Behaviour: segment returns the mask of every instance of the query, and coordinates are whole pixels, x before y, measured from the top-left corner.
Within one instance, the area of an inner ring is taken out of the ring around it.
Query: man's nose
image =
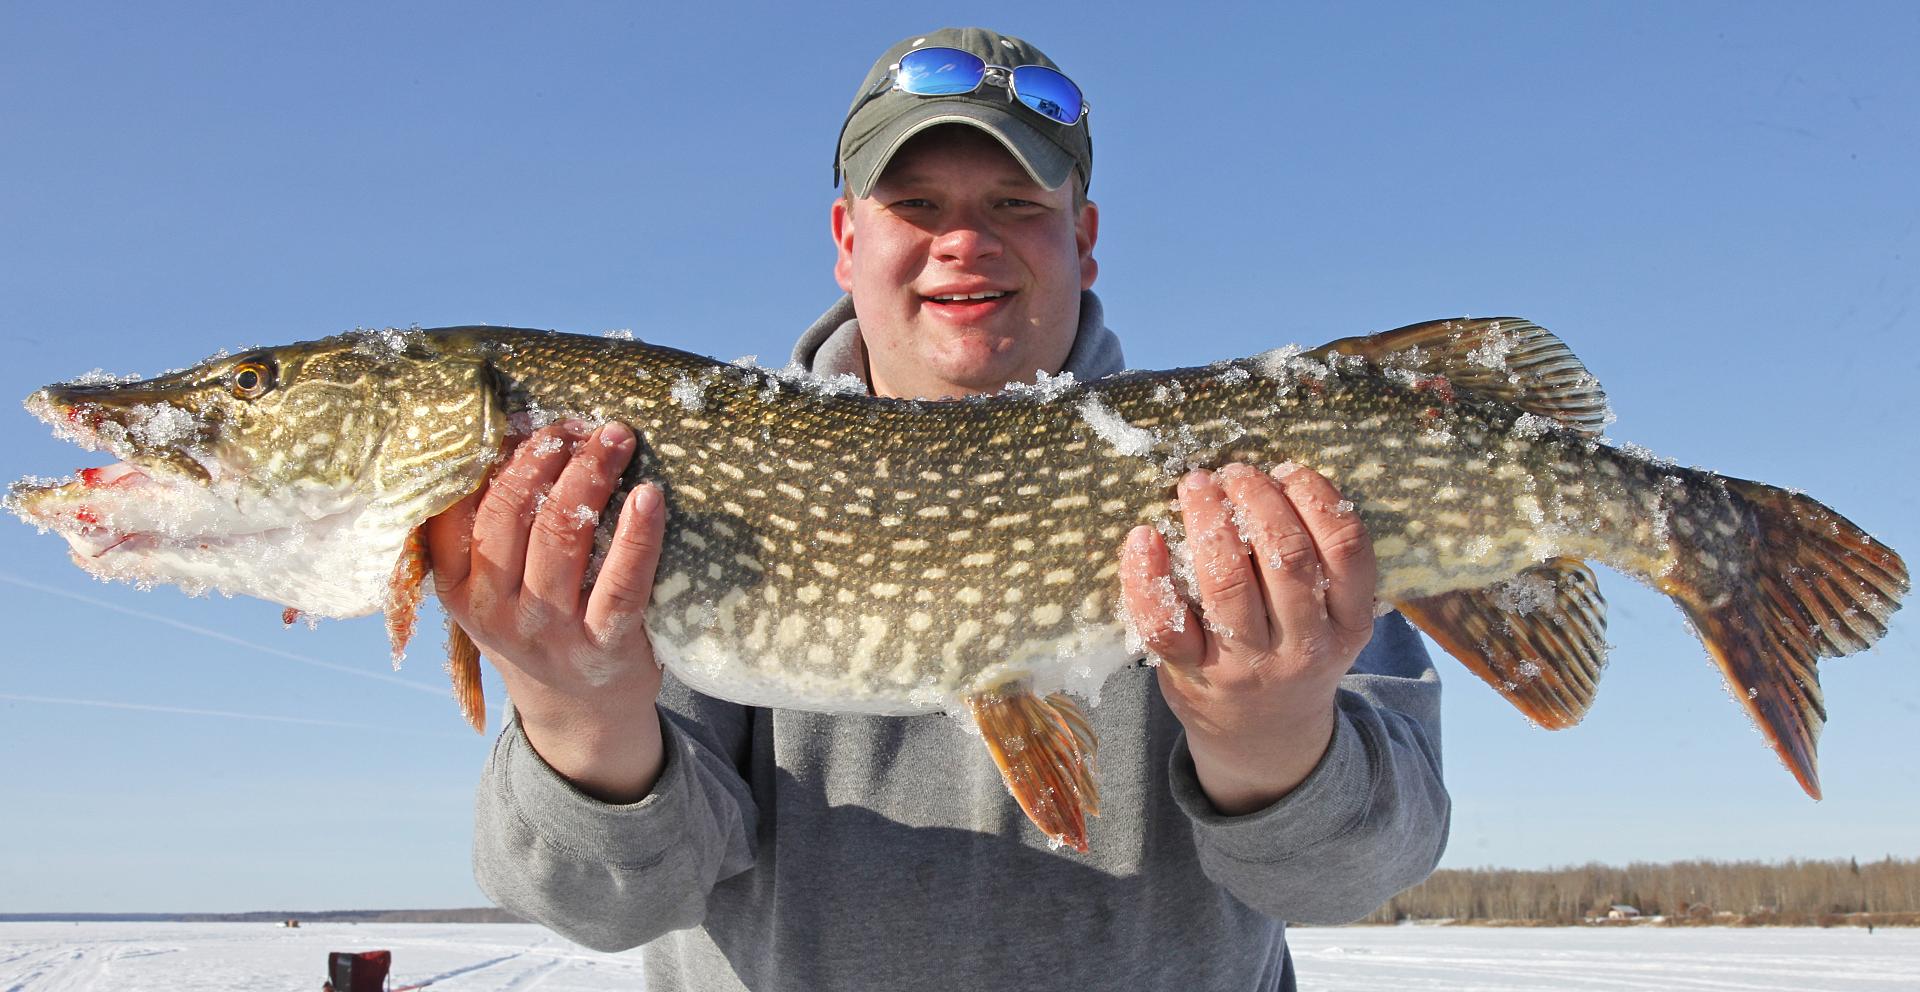
[[[989,226],[968,220],[952,224],[938,234],[932,245],[932,253],[937,260],[944,262],[965,262],[996,257],[1001,253],[1002,243]]]

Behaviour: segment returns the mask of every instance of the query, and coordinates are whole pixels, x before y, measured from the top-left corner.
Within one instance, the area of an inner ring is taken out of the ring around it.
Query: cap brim
[[[894,155],[915,135],[931,127],[954,123],[971,125],[991,135],[1002,144],[1037,184],[1051,191],[1070,180],[1075,162],[1072,155],[1019,117],[1012,109],[974,100],[948,100],[917,98],[919,105],[890,121],[886,126],[861,143],[861,151],[844,163],[846,185],[855,198],[866,198]]]

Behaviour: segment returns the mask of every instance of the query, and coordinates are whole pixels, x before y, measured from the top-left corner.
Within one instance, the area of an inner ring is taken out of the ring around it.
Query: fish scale
[[[1173,494],[1185,470],[1236,463],[1309,466],[1330,478],[1365,524],[1379,567],[1377,592],[1534,721],[1553,729],[1577,723],[1591,702],[1605,661],[1605,605],[1586,561],[1604,562],[1667,593],[1685,611],[1732,690],[1807,793],[1818,796],[1814,746],[1825,717],[1815,662],[1875,644],[1909,586],[1900,556],[1805,495],[1672,464],[1599,437],[1608,416],[1600,387],[1558,339],[1531,322],[1502,318],[1434,322],[1203,367],[1077,382],[1063,375],[987,397],[928,402],[868,397],[863,385],[738,365],[634,341],[486,327],[356,334],[226,357],[147,382],[82,382],[36,392],[28,406],[75,439],[125,460],[67,483],[18,482],[7,499],[16,514],[67,537],[77,563],[103,576],[254,594],[322,616],[385,611],[399,652],[425,584],[420,524],[484,483],[510,435],[564,417],[628,423],[640,440],[619,492],[648,479],[660,485],[670,513],[647,620],[655,655],[693,687],[740,703],[881,714],[966,711],[1021,808],[1052,839],[1085,850],[1085,818],[1099,811],[1091,726],[1066,689],[1092,699],[1108,674],[1134,659],[1119,593],[1120,546],[1131,527],[1149,523],[1168,536],[1180,575],[1191,575]],[[463,710],[481,726],[477,651],[455,625],[452,669]],[[592,506],[541,511],[550,526],[597,527],[602,553],[612,528]]]

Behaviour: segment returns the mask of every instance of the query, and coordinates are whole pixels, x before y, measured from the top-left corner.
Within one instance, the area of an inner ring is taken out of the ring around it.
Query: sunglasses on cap
[[[1006,66],[994,65],[971,53],[947,47],[928,47],[909,52],[889,68],[889,76],[868,95],[868,101],[892,89],[920,96],[939,96],[971,93],[988,84],[1005,87],[1010,97],[1057,124],[1076,125],[1091,111],[1078,86],[1057,70],[1038,65]]]

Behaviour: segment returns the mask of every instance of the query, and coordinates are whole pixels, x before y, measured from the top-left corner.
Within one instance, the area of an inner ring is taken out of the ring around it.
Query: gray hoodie
[[[644,944],[648,992],[742,990],[1293,990],[1285,922],[1336,923],[1357,919],[1429,872],[1445,846],[1450,802],[1440,777],[1439,681],[1420,640],[1398,613],[1383,618],[1337,694],[1338,717],[1331,748],[1306,781],[1271,807],[1238,817],[1215,812],[1199,786],[1180,726],[1162,698],[1152,669],[1140,664],[1112,675],[1089,714],[1098,736],[1102,815],[1089,823],[1090,855],[1051,849],[1011,797],[973,731],[954,717],[840,715],[740,706],[695,693],[667,674],[659,700],[668,757],[652,793],[632,805],[606,805],[576,791],[541,760],[512,720],[497,741],[477,792],[475,862],[478,883],[498,904],[594,949],[617,950]],[[801,337],[794,358],[820,374],[865,373],[851,302],[844,297]],[[1090,380],[1124,367],[1118,340],[1104,325],[1099,300],[1088,291],[1066,371]]]

